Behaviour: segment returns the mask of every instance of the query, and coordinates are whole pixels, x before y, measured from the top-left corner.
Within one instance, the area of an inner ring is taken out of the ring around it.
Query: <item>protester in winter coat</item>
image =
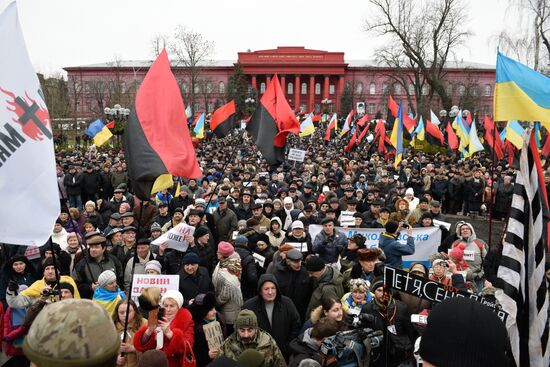
[[[291,341],[289,346],[291,355],[288,367],[296,367],[303,366],[302,362],[305,360],[311,360],[320,364],[323,362],[320,351],[320,346],[325,338],[334,335],[340,330],[340,326],[337,321],[327,317],[324,317],[317,322],[310,328],[306,330],[295,339]]]
[[[385,264],[401,269],[403,266],[402,256],[414,254],[415,248],[414,238],[412,235],[412,228],[408,225],[407,232],[407,240],[405,245],[401,244],[398,240],[399,233],[404,227],[393,221],[389,221],[386,225],[385,231],[380,236],[379,243],[379,247],[384,253],[386,257]]]
[[[308,306],[307,315],[315,308],[321,304],[321,299],[324,295],[336,297],[338,300],[342,297],[344,293],[342,282],[343,282],[343,278],[340,272],[334,268],[325,264],[325,262],[319,256],[311,255],[306,259],[305,265],[310,277],[314,279],[313,292]]]
[[[456,232],[458,239],[452,244],[451,249],[461,244],[465,244],[464,254],[464,258],[468,264],[468,266],[472,272],[472,279],[476,282],[478,290],[483,288],[483,281],[485,278],[483,267],[483,261],[487,254],[488,250],[487,244],[482,240],[477,238],[474,228],[470,223],[464,223],[458,227]]]
[[[216,309],[216,299],[214,294],[209,292],[205,294],[202,293],[197,295],[192,303],[189,307],[189,309],[193,317],[194,325],[194,343],[193,350],[196,360],[198,366],[206,366],[218,356],[220,350],[214,349],[210,349],[207,341],[203,327],[214,322],[219,322],[224,340],[227,336],[227,332],[223,318],[223,316]]]
[[[280,218],[276,216],[274,216],[271,220],[270,222],[269,231],[266,233],[272,246],[276,247],[274,248],[279,248],[285,238],[285,234],[282,230],[282,222]]]
[[[216,227],[217,233],[217,237],[219,241],[229,241],[232,237],[233,232],[237,230],[238,227],[237,224],[238,219],[234,211],[228,208],[227,201],[225,197],[218,197],[218,208],[212,214]]]
[[[186,353],[191,353],[194,343],[194,324],[191,313],[187,309],[183,307],[184,300],[182,295],[177,291],[169,290],[162,296],[161,304],[165,316],[161,319],[157,319],[158,309],[149,312],[148,325],[140,328],[136,333],[134,337],[134,346],[137,351],[142,352],[153,349],[156,349],[159,338],[163,341],[161,349],[168,359],[169,367],[181,367]],[[160,327],[162,333],[157,333],[157,327]]]
[[[327,263],[331,264],[336,263],[340,254],[347,244],[347,238],[344,233],[337,231],[335,228],[334,220],[325,217],[321,222],[323,229],[315,238],[313,242],[313,251]]]
[[[288,359],[289,355],[289,342],[293,339],[298,336],[300,325],[300,317],[294,304],[290,298],[282,295],[278,285],[277,279],[272,274],[265,274],[260,277],[258,284],[258,295],[245,302],[242,308],[251,310],[255,313],[257,318],[259,327],[270,334],[275,340],[285,358]]]
[[[127,335],[125,341],[121,343],[118,357],[117,358],[117,366],[132,367],[137,367],[139,359],[142,353],[137,351],[134,345],[134,335],[139,329],[147,324],[147,320],[143,318],[139,311],[137,306],[133,300],[130,300],[128,305],[128,300],[120,300],[117,304],[113,316],[113,321],[118,333],[122,336],[125,330],[126,318],[126,312],[129,307],[130,311],[128,319]]]
[[[240,281],[242,270],[240,257],[231,244],[222,241],[218,245],[218,251],[217,253],[219,261],[215,269],[212,277],[218,306],[220,307],[220,311],[223,315],[228,326],[228,331],[232,331],[233,326],[243,303],[243,298]]]
[[[97,302],[108,312],[111,317],[115,314],[115,310],[118,303],[125,298],[125,294],[118,287],[116,274],[112,270],[107,270],[102,272],[98,278],[98,286],[95,290],[93,296],[93,301]]]
[[[181,271],[179,273],[179,289],[187,302],[191,301],[199,294],[214,291],[214,288],[209,273],[207,269],[199,265],[200,260],[196,253],[192,252],[188,252],[183,258]]]
[[[349,291],[349,282],[353,279],[362,279],[368,281],[370,285],[376,276],[382,275],[380,270],[380,274],[377,273],[377,264],[384,265],[380,263],[383,256],[382,251],[376,247],[372,248],[362,248],[357,251],[357,263],[351,268],[344,272],[343,276],[344,280],[344,288]]]
[[[16,255],[9,259],[9,260],[4,266],[2,270],[2,275],[0,278],[0,299],[6,311],[8,305],[6,299],[6,293],[9,281],[15,281],[20,286],[26,286],[28,287],[35,282],[34,270],[27,257],[20,255]]]
[[[423,310],[431,308],[431,302],[422,298],[403,292],[397,292],[395,295],[396,299],[398,299],[405,303],[410,314],[419,314]],[[421,262],[412,262],[409,268],[409,273],[419,276],[423,278],[427,279],[429,274],[427,267]]]

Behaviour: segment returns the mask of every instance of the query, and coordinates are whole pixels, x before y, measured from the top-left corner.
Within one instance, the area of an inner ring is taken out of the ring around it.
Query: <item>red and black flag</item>
[[[335,138],[336,137],[337,123],[337,115],[338,114],[334,113],[333,114],[330,121],[326,131],[324,141],[329,141]]]
[[[541,151],[541,155],[548,157],[550,156],[550,133],[547,133],[546,139]]]
[[[277,75],[274,75],[251,118],[246,127],[246,129],[252,136],[256,145],[270,166],[273,167],[280,165],[284,160],[284,149],[286,145],[286,138],[289,133],[299,134],[300,130],[300,125],[294,113],[290,107],[281,88]]]
[[[360,144],[365,136],[368,132],[370,127],[370,122],[368,122],[366,126],[363,129],[363,130],[359,136],[357,140],[357,144]],[[359,125],[358,126],[359,128]]]
[[[403,138],[408,140],[412,140],[412,133],[416,127],[417,119],[410,118],[407,114],[403,113]],[[394,100],[390,94],[388,101],[388,113],[387,120],[388,126],[393,126],[395,118],[397,118],[399,106]]]
[[[372,145],[374,145],[378,140],[378,153],[387,153],[393,146],[390,139],[386,134],[386,128],[385,124],[383,120],[379,119],[376,125],[374,130],[376,134],[373,140]]]
[[[163,50],[146,75],[136,95],[135,107],[131,112],[125,131],[125,156],[128,167],[129,175],[135,194],[142,200],[149,200],[152,193],[173,186],[172,175],[189,178],[199,178],[203,175],[196,158],[186,120],[185,108],[177,82],[171,71],[167,53]]]
[[[350,152],[353,148],[357,141],[357,135],[358,127],[356,127],[351,137],[349,142],[344,149],[345,152]]]
[[[446,141],[448,145],[451,150],[455,151],[458,149],[459,145],[458,139],[455,132],[452,127],[452,123],[447,123],[445,130]]]
[[[427,120],[426,119],[425,126],[425,137],[427,141],[428,142],[432,145],[444,146],[444,139],[443,135],[437,126],[432,123],[431,121]]]
[[[484,139],[485,145],[490,149],[488,150],[494,151],[496,156],[498,160],[501,160],[504,156],[503,148],[503,144],[500,138],[500,135],[496,129],[494,122],[486,115],[484,119],[484,131],[485,129]]]
[[[234,100],[231,101],[216,110],[212,115],[210,121],[210,129],[215,133],[218,138],[222,138],[228,135],[235,126],[236,122],[236,108]]]

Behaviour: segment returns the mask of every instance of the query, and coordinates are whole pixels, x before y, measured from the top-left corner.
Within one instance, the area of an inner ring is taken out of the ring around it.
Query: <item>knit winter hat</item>
[[[247,237],[242,235],[238,235],[235,239],[235,245],[247,245],[248,243],[248,239]]]
[[[196,229],[193,235],[195,239],[197,239],[209,233],[208,229],[206,227],[202,226],[200,226],[200,227]]]
[[[279,247],[279,251],[280,253],[289,251],[295,248],[291,244],[285,243]]]
[[[379,288],[384,286],[384,278],[382,277],[377,277],[373,279],[370,290],[373,294],[375,291],[375,290]]]
[[[162,267],[159,261],[155,260],[151,260],[147,262],[145,266],[145,272],[147,272],[147,270],[153,270],[157,272],[159,274],[161,274]]]
[[[156,222],[152,224],[150,230],[152,232],[156,231],[160,231],[162,230],[161,226],[157,223]]]
[[[287,196],[287,197],[284,198],[283,203],[284,204],[293,204],[293,200],[292,198]]]
[[[178,291],[174,290],[169,290],[162,296],[161,301],[161,305],[163,304],[166,299],[171,299],[175,301],[180,309],[183,305],[184,299],[182,294]]]
[[[323,259],[318,256],[313,255],[306,258],[305,265],[305,266],[308,272],[315,272],[323,270],[325,267],[325,263]]]
[[[507,332],[504,324],[493,311],[478,302],[468,298],[458,297],[447,299],[435,306],[428,316],[428,322],[421,339],[419,353],[423,360],[437,366],[455,367],[464,366],[474,367],[491,366],[507,366],[506,354],[507,346]]]
[[[241,310],[237,317],[235,324],[235,328],[237,329],[244,328],[256,328],[258,327],[257,318],[254,312],[250,310],[246,309],[242,310]]]
[[[198,255],[194,252],[189,252],[185,254],[182,261],[182,265],[197,264],[201,263],[200,262],[200,259]]]
[[[234,248],[230,243],[223,241],[221,241],[218,245],[218,254],[226,258],[233,254],[234,250]]]
[[[246,227],[247,222],[245,221],[247,220],[240,220],[237,223],[239,228],[240,227]]]
[[[104,286],[117,280],[116,278],[116,274],[112,271],[110,270],[106,270],[99,275],[98,279],[98,283],[100,287],[104,287]]]
[[[460,243],[460,244],[456,246],[449,252],[449,256],[460,261],[463,260],[464,254],[464,250],[466,249],[466,245],[462,243]]]

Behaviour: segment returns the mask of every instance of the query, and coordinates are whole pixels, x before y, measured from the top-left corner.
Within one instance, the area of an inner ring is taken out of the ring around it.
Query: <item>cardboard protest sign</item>
[[[203,330],[210,350],[219,350],[224,341],[222,330],[219,321],[216,321],[203,325]]]
[[[483,297],[457,289],[457,288],[445,286],[439,283],[429,280],[390,266],[385,266],[384,271],[384,282],[387,287],[393,289],[434,302],[440,302],[448,298],[460,297],[471,298],[492,309],[504,323],[509,315],[504,311],[499,306]]]
[[[288,160],[292,160],[302,162],[304,161],[306,152],[303,150],[296,149],[294,148],[290,148],[289,151],[288,156]]]
[[[180,223],[175,227],[171,229],[152,242],[150,243],[154,245],[159,245],[165,242],[168,242],[168,248],[170,248],[183,252],[187,251],[189,244],[184,238],[188,235],[193,235],[196,228],[185,223]]]
[[[423,227],[419,228],[412,228],[415,241],[415,254],[403,257],[404,268],[408,268],[412,262],[422,262],[429,267],[429,259],[432,254],[437,252],[438,247],[441,242],[441,229],[438,227]],[[378,247],[379,238],[385,229],[373,228],[353,228],[335,227],[336,231],[341,232],[350,238],[357,233],[362,234],[366,239],[365,246],[369,248]],[[311,224],[308,231],[313,241],[321,231],[323,226]],[[401,232],[398,240],[404,244],[408,236],[405,232]]]
[[[135,274],[133,279],[132,286],[131,297],[139,297],[143,288],[156,287],[160,288],[161,294],[162,295],[168,290],[174,290],[179,291],[179,275],[163,275],[141,274]]]
[[[339,218],[340,225],[343,227],[349,227],[355,225],[355,220],[354,216],[355,212],[349,211],[342,211]]]

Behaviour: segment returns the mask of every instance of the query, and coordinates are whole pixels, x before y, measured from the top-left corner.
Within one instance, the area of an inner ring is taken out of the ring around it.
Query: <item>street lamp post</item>
[[[104,112],[107,122],[115,120],[115,127],[111,130],[113,130],[113,134],[117,136],[117,146],[119,149],[121,145],[120,141],[120,137],[124,131],[125,123],[127,120],[130,113],[130,109],[122,107],[120,104],[115,104],[112,108],[108,107],[104,107]]]
[[[254,110],[256,100],[255,99],[251,97],[247,97],[244,102],[245,102],[246,107],[247,111],[246,111],[248,116],[250,116]]]
[[[324,107],[323,106],[323,111],[324,113],[328,113],[331,112],[330,109],[331,103],[332,105],[332,100],[326,98],[322,100],[321,103]]]

